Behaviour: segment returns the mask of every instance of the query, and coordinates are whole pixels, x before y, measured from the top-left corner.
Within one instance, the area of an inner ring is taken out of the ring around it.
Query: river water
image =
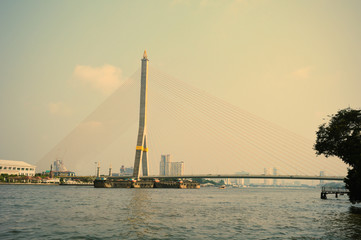
[[[235,188],[220,189],[216,188],[186,189],[96,189],[92,187],[17,185],[0,185],[0,239],[185,239],[361,239],[361,216],[360,211],[349,203],[345,195],[337,199],[330,195],[328,200],[320,200],[320,189],[245,188],[241,189]]]

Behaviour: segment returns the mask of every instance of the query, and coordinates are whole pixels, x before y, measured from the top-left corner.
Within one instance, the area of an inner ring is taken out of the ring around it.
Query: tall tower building
[[[272,169],[270,168],[264,168],[264,175],[265,175],[268,176],[266,175],[271,175]],[[264,185],[271,185],[271,179],[264,179]]]
[[[273,174],[274,176],[278,175],[278,171],[277,168],[273,168]],[[273,179],[273,185],[278,185],[278,183],[277,179]]]
[[[241,185],[248,185],[246,186],[250,185],[250,179],[248,178],[242,178],[240,179],[236,179],[236,184]],[[239,175],[249,175],[249,172],[241,171],[242,172],[237,172],[234,174]]]
[[[62,161],[63,160],[56,159],[56,161],[54,161],[54,171],[65,172],[67,171],[67,169],[64,165]]]
[[[134,166],[133,177],[138,179],[140,174],[140,166],[142,166],[142,170],[143,176],[148,176],[149,174],[148,154],[147,141],[146,121],[147,119],[147,96],[148,74],[148,64],[149,60],[148,60],[146,51],[145,51],[142,59],[141,74],[140,104],[139,127],[138,136],[136,150]]]
[[[184,174],[184,162],[172,162],[171,164],[170,175],[173,176],[183,176]]]
[[[169,176],[171,172],[171,155],[169,154],[165,154],[167,155],[161,155],[160,168],[159,176]]]
[[[322,176],[320,177],[325,176],[325,171],[320,171],[320,176]],[[320,185],[323,185],[324,184],[324,180],[320,180]]]

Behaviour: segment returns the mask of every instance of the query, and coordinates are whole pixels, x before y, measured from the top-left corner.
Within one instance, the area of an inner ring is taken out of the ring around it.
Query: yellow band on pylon
[[[143,147],[141,146],[136,146],[136,150],[143,150]]]
[[[146,152],[148,151],[148,148],[143,148],[143,151]]]

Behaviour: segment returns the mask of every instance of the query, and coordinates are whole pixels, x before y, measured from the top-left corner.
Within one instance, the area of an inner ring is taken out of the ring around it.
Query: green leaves
[[[349,108],[341,110],[335,115],[331,116],[330,122],[326,125],[325,123],[319,126],[319,129],[316,133],[317,136],[316,143],[314,146],[317,155],[324,154],[326,157],[331,156],[336,156],[342,159],[343,161],[351,166],[355,166],[356,163],[360,161],[361,155],[361,138],[360,134],[361,128],[361,110],[356,110]]]
[[[331,156],[339,157],[343,161],[351,167],[348,171],[348,176],[345,178],[346,188],[350,190],[349,197],[350,202],[354,204],[361,202],[361,110],[355,110],[350,108],[346,108],[337,112],[337,114],[331,116],[331,118],[328,124],[325,123],[321,125],[316,133],[317,137],[314,147],[317,155],[324,154],[326,157]]]

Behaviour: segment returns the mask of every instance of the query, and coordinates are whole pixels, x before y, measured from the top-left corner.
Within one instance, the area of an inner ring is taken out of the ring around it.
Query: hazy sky
[[[143,50],[147,49],[150,62],[155,67],[248,111],[288,129],[313,141],[317,127],[326,116],[348,106],[359,108],[361,104],[361,13],[361,1],[309,1],[269,0],[249,1],[245,0],[213,1],[209,0],[141,1],[8,1],[2,0],[0,6],[0,159],[20,160],[35,163],[60,141],[110,95],[122,82],[139,68]]]

